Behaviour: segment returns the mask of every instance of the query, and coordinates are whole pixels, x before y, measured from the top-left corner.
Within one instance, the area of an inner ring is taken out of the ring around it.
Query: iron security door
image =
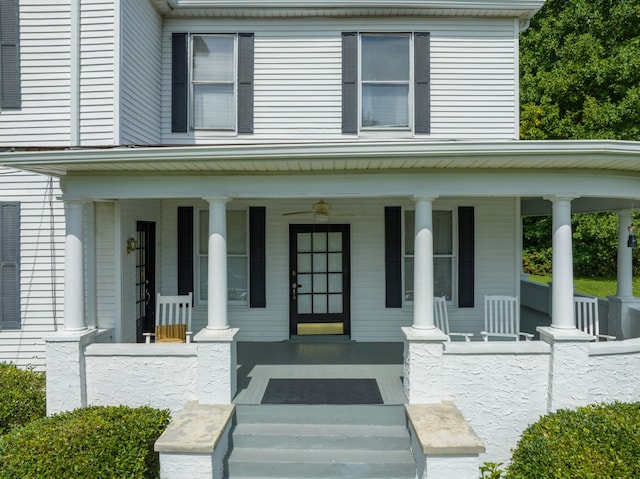
[[[290,276],[289,280],[290,300],[290,335],[311,334],[350,334],[350,225],[317,225],[290,225]]]
[[[156,293],[155,286],[155,235],[156,231],[154,222],[150,222],[138,221],[137,228],[135,248],[136,260],[136,330],[137,342],[144,342],[143,332],[154,332],[155,322],[155,297]]]

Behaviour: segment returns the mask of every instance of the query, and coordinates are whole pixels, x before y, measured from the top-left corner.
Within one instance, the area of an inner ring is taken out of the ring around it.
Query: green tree
[[[640,0],[549,0],[532,20],[530,27],[520,37],[521,107],[521,139],[611,139],[640,140]]]

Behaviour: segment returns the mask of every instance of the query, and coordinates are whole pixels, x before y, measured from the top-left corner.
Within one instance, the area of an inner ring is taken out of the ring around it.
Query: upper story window
[[[235,130],[236,126],[236,35],[192,35],[191,79],[192,97],[192,124],[195,129]]]
[[[7,109],[20,109],[21,105],[20,76],[19,47],[19,29],[18,0],[0,0],[0,110]]]
[[[423,134],[430,132],[429,55],[429,33],[358,33],[349,32],[343,33],[342,96],[342,133],[356,133],[379,130],[407,131],[412,133]]]
[[[253,133],[253,103],[254,37],[252,33],[225,34],[202,34],[174,33],[172,37],[172,133],[186,133],[196,130],[207,130],[217,132]]]
[[[411,74],[410,52],[411,48],[411,38],[408,34],[400,35],[381,35],[367,34],[361,35],[360,86],[361,103],[360,120],[361,129],[374,129],[378,128],[395,129],[409,129],[411,125],[409,117],[410,108]]]

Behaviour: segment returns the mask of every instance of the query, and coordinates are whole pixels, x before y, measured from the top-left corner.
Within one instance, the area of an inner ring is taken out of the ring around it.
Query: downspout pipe
[[[71,0],[70,24],[70,147],[79,147],[80,146],[80,39],[81,23],[80,18],[81,0]]]

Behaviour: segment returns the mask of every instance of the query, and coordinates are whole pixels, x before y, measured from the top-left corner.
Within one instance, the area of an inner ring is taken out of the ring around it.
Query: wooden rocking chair
[[[156,306],[155,329],[155,333],[143,333],[146,337],[146,343],[151,343],[151,336],[155,336],[155,343],[190,343],[192,333],[191,329],[192,309],[192,292],[187,295],[165,296],[157,295]]]
[[[600,339],[615,340],[615,336],[600,334],[599,329],[598,304],[598,299],[594,297],[574,297],[574,302],[576,326],[579,329],[589,334],[595,338],[595,341],[599,341]]]
[[[447,337],[447,341],[451,341],[451,337],[464,337],[465,341],[469,342],[471,337],[473,336],[473,333],[454,333],[450,332],[449,328],[447,306],[446,301],[446,297],[434,297],[434,319],[436,327],[445,333]]]
[[[508,338],[512,338],[519,342],[521,335],[528,341],[532,339],[533,335],[529,333],[520,332],[520,308],[519,301],[517,296],[502,296],[495,295],[491,296],[485,296],[485,330],[480,333],[486,342],[490,336]]]

